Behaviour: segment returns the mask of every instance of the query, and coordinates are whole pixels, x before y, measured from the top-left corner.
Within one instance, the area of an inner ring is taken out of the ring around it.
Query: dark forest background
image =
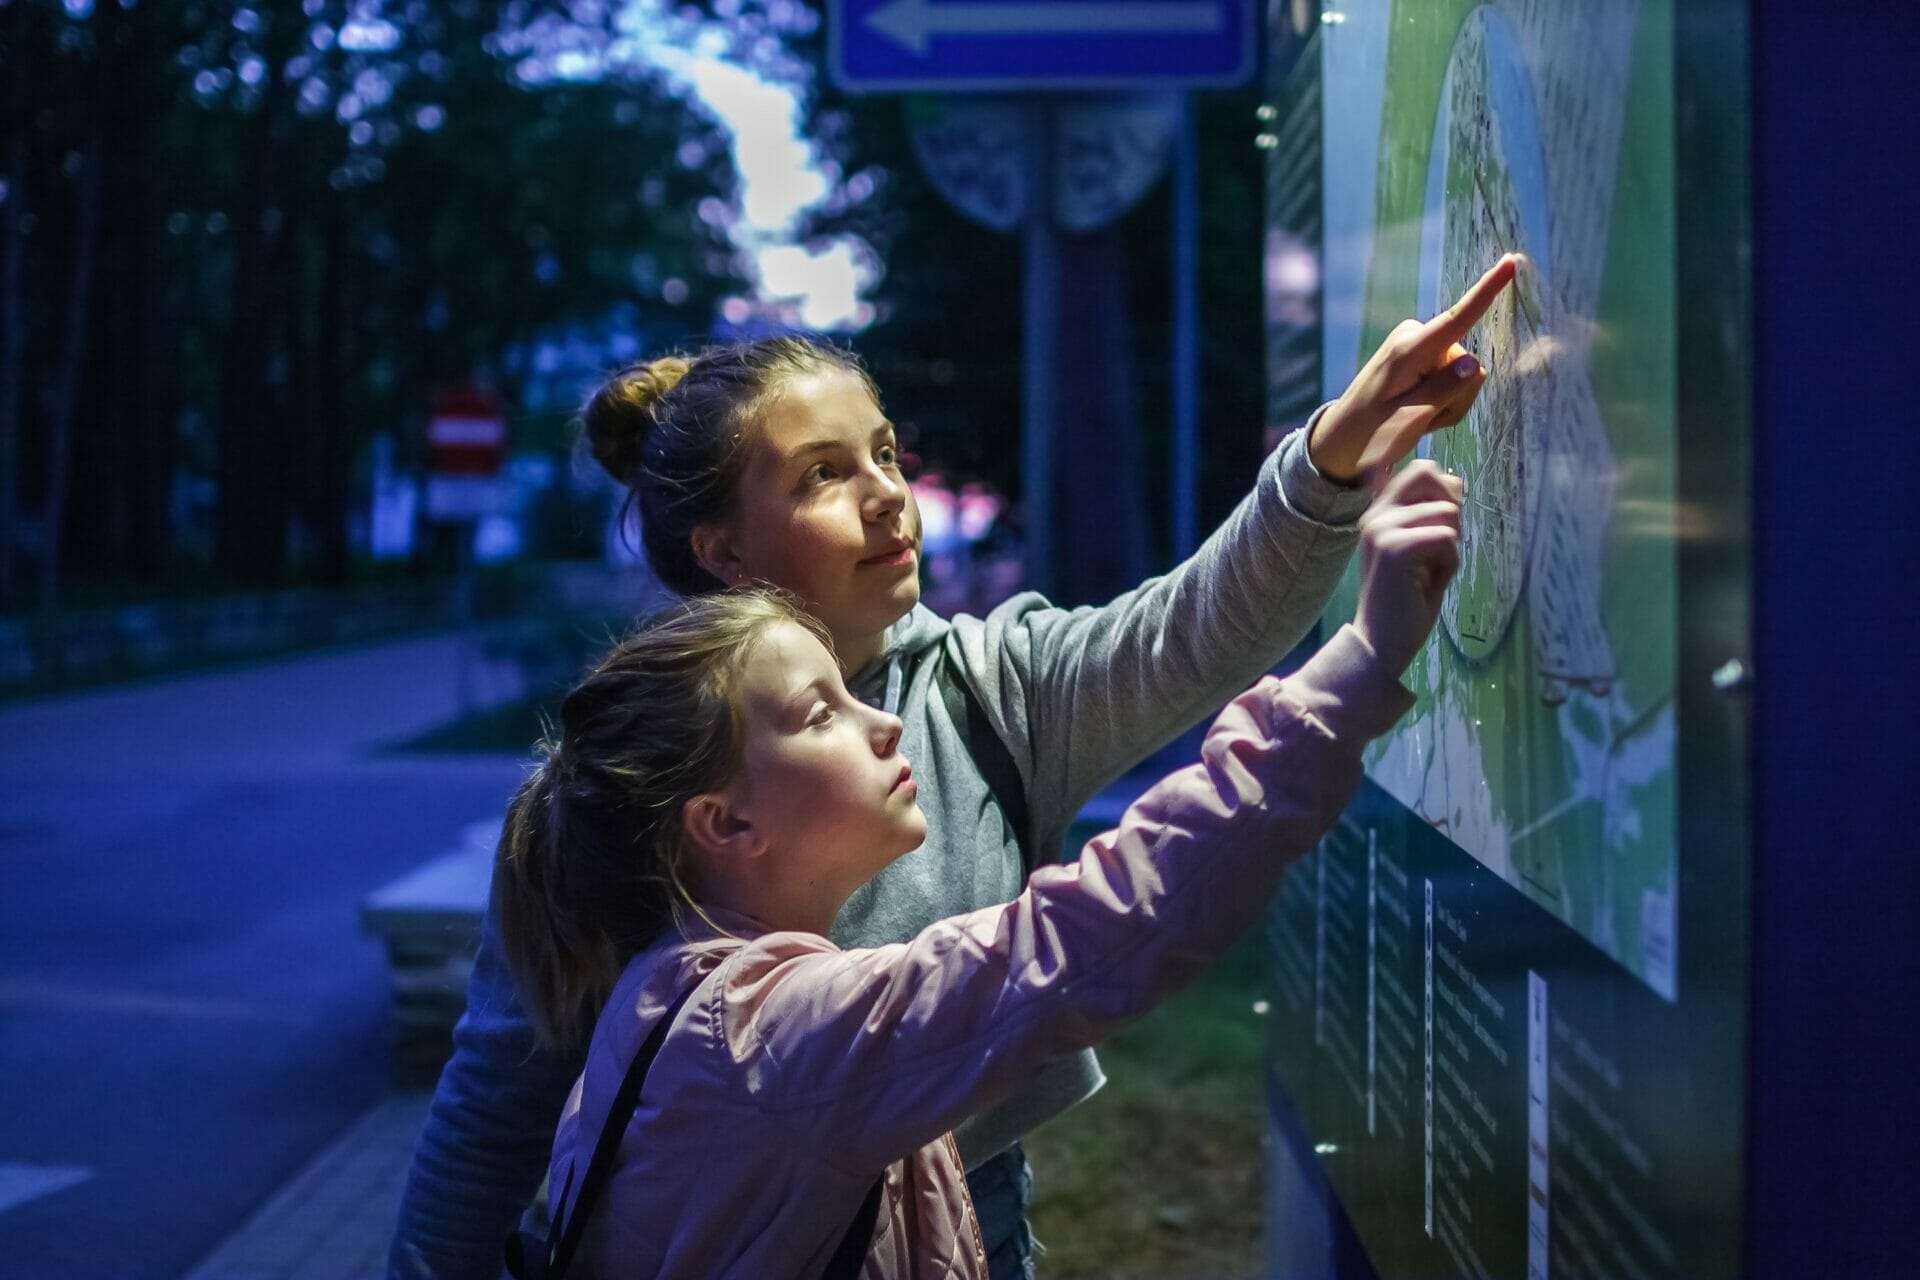
[[[513,453],[552,457],[558,482],[523,551],[541,560],[600,555],[611,489],[570,457],[570,414],[598,373],[632,355],[729,335],[717,301],[744,286],[738,254],[701,203],[736,199],[737,178],[721,127],[659,76],[635,69],[575,80],[551,75],[553,32],[609,31],[617,15],[601,3],[321,0],[9,0],[0,14],[0,613],[26,615],[189,594],[447,572],[445,545],[427,536],[403,564],[373,562],[364,537],[376,449],[405,475],[424,465],[423,420],[437,390],[480,384],[508,409]],[[1019,493],[1019,239],[979,227],[947,206],[915,168],[899,99],[845,96],[826,82],[820,12],[789,0],[677,8],[679,20],[719,24],[741,65],[811,77],[808,122],[838,183],[800,234],[858,233],[884,264],[872,326],[846,338],[865,357],[922,459]],[[1069,243],[1066,257],[1098,268],[1060,286],[1120,307],[1116,359],[1091,372],[1117,389],[1098,414],[1062,417],[1061,455],[1147,570],[1167,563],[1170,198],[1165,180],[1115,226]],[[1249,484],[1261,445],[1260,168],[1253,87],[1197,95],[1201,156],[1202,520],[1217,520]],[[1067,599],[1104,594],[1107,581],[1064,564],[1058,578]]]

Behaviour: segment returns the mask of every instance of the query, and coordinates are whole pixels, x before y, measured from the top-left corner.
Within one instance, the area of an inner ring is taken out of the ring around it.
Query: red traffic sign
[[[506,439],[506,419],[495,399],[476,388],[441,393],[434,399],[426,430],[429,471],[436,474],[487,476],[497,475],[504,462]]]

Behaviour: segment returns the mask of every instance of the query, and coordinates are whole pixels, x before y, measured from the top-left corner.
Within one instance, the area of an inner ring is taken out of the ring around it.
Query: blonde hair
[[[837,369],[858,380],[878,406],[879,391],[852,351],[803,335],[783,335],[750,342],[711,346],[693,355],[671,354],[618,370],[603,383],[580,412],[580,427],[595,459],[624,487],[639,510],[643,544],[655,573],[667,586],[687,597],[724,586],[700,565],[690,543],[695,528],[731,517],[751,430],[786,383],[796,377]]]
[[[799,624],[831,647],[826,632],[788,594],[765,587],[699,595],[640,623],[570,692],[541,750],[544,759],[510,802],[498,849],[493,899],[508,962],[538,1034],[552,1046],[583,1042],[620,973],[631,958],[669,930],[686,931],[694,915],[704,920],[688,875],[679,817],[687,800],[726,784],[739,767],[745,736],[736,688],[753,646],[768,627],[784,621]]]

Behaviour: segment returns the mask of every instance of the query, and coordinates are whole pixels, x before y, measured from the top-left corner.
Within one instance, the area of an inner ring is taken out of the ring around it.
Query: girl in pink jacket
[[[1389,481],[1362,522],[1362,587],[1358,613],[1294,676],[1261,680],[1217,717],[1197,763],[1158,782],[1072,863],[1040,869],[1015,901],[938,921],[904,944],[842,951],[824,936],[847,895],[926,836],[911,764],[897,750],[901,722],[849,695],[823,630],[782,595],[756,590],[701,597],[669,610],[621,643],[564,702],[555,743],[509,809],[495,903],[518,982],[543,1032],[567,1038],[603,1003],[584,1071],[564,1110],[550,1166],[556,1220],[578,1236],[571,1276],[812,1280],[840,1253],[844,1274],[881,1278],[985,1277],[986,1265],[951,1128],[1055,1057],[1087,1047],[1179,988],[1258,915],[1286,866],[1318,840],[1357,784],[1363,744],[1388,728],[1412,701],[1396,679],[1427,637],[1458,559],[1460,481],[1421,461]],[[577,1191],[630,1066],[651,1038],[654,1054],[602,1188],[585,1204]]]

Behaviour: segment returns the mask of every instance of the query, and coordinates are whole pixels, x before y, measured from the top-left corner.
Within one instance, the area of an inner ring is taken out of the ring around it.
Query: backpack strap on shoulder
[[[1026,788],[1010,749],[994,727],[982,703],[950,655],[945,655],[936,676],[950,719],[968,753],[979,770],[1020,851],[1023,867],[1029,873],[1039,865],[1034,851]]]
[[[571,1166],[558,1197],[553,1202],[548,1235],[543,1245],[518,1231],[508,1239],[506,1252],[507,1270],[518,1280],[559,1280],[566,1272],[582,1236],[584,1225],[597,1203],[603,1185],[611,1170],[619,1147],[636,1108],[643,1083],[678,1014],[702,984],[698,983],[679,994],[654,1026],[627,1069],[580,1183],[579,1195],[569,1204],[576,1166]]]

